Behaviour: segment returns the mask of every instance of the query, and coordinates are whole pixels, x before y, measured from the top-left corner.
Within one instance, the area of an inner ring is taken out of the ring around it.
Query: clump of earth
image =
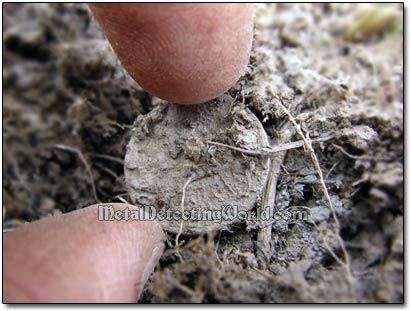
[[[199,106],[176,106],[150,96],[125,71],[85,4],[35,4],[5,4],[3,8],[3,226],[7,231],[34,220],[82,208],[97,202],[127,202],[150,205],[159,210],[166,208],[191,210],[197,206],[212,209],[227,204],[237,204],[241,210],[253,213],[264,203],[266,190],[270,188],[275,212],[306,211],[307,218],[295,220],[285,217],[264,225],[246,220],[220,222],[162,222],[168,237],[167,247],[140,300],[146,302],[403,302],[403,235],[404,213],[403,162],[403,9],[402,5],[314,4],[289,4],[257,5],[255,37],[248,71],[233,88],[219,98]],[[302,140],[281,106],[286,107],[304,133],[310,137],[329,195],[327,199],[307,148],[297,147],[266,157],[211,144],[216,142],[245,150],[261,150]]]
[[[229,96],[223,96],[217,100],[200,105],[171,105],[166,103],[153,109],[147,116],[141,118],[134,129],[132,138],[128,145],[125,161],[125,176],[132,202],[144,206],[153,206],[156,210],[166,212],[170,209],[174,212],[186,212],[186,220],[169,217],[162,220],[161,224],[166,231],[174,233],[199,234],[214,230],[227,230],[234,222],[234,217],[213,217],[213,213],[219,212],[231,205],[237,209],[236,213],[246,212],[252,209],[264,188],[268,173],[267,159],[241,157],[225,150],[219,150],[208,142],[215,140],[234,140],[243,147],[255,149],[267,147],[268,139],[261,123],[253,113],[241,103],[237,103]],[[182,189],[187,182],[183,205],[181,205]],[[209,218],[200,218],[202,211],[211,213]],[[200,215],[195,218],[194,211]]]

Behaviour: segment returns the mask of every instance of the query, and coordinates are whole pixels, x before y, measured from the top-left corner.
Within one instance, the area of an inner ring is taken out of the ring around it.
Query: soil
[[[223,96],[216,100],[205,104],[188,106],[163,103],[138,120],[126,153],[125,162],[125,176],[132,202],[138,205],[152,206],[165,212],[169,209],[175,212],[180,210],[183,185],[189,180],[183,207],[185,212],[201,213],[200,208],[211,213],[220,211],[226,206],[235,205],[240,213],[252,210],[258,197],[264,189],[268,173],[267,159],[259,158],[240,157],[235,153],[219,150],[214,146],[207,145],[207,141],[234,140],[245,149],[260,149],[268,146],[268,138],[260,121],[245,105],[235,101],[229,96]],[[215,230],[228,230],[235,220],[217,218],[213,222],[210,215],[209,220],[201,220],[197,217],[184,221],[181,233],[188,235],[198,234]],[[176,233],[180,231],[181,220],[165,219],[161,223],[166,231]]]
[[[180,231],[180,222],[162,222],[168,236],[168,246],[139,301],[151,302],[403,302],[404,150],[403,101],[403,5],[313,4],[292,4],[256,5],[256,29],[249,69],[236,85],[220,98],[199,106],[187,107],[171,105],[147,94],[124,70],[85,4],[8,4],[3,6],[3,229],[9,230],[37,219],[82,208],[97,202],[132,202],[153,205],[157,210],[167,206],[179,210],[185,185],[184,209],[190,210],[197,206],[216,208],[221,200],[252,212],[271,200],[275,211],[284,212],[297,208],[307,211],[309,218],[298,221],[283,219],[264,226],[246,221],[218,223],[184,222]],[[254,155],[207,143],[213,141],[248,150],[263,150],[303,139],[282,106],[286,108],[305,135],[310,137],[323,177],[319,177],[308,146],[289,149],[270,156]],[[176,248],[176,234],[181,232],[180,243]],[[314,141],[325,136],[332,137],[320,142]]]

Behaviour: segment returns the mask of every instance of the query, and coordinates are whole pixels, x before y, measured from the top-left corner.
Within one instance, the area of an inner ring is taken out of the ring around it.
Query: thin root
[[[88,174],[89,174],[90,179],[90,183],[92,187],[93,195],[96,201],[96,202],[101,203],[97,195],[94,179],[91,169],[81,151],[73,147],[68,146],[63,144],[56,144],[52,147],[58,149],[70,152],[77,154],[84,165]]]
[[[184,203],[186,195],[186,189],[192,180],[192,176],[188,178],[188,179],[184,185],[182,191],[182,196],[180,208],[181,208],[182,215],[183,215],[185,210],[184,207]],[[175,247],[178,248],[180,246],[179,239],[182,233],[183,227],[183,223],[184,221],[182,216],[182,219],[180,225],[179,231],[176,237],[175,243]]]
[[[107,160],[118,163],[118,164],[123,165],[124,165],[124,160],[120,158],[119,158],[109,155],[99,154],[93,153],[90,155],[96,158],[99,158]]]

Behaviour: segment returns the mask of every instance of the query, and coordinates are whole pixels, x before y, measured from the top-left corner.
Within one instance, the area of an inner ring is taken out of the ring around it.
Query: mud
[[[170,210],[174,215],[178,210],[190,217],[186,220],[166,219],[160,223],[167,232],[178,233],[182,224],[182,234],[199,234],[215,230],[228,229],[238,218],[229,215],[222,217],[214,217],[215,212],[220,212],[225,209],[230,213],[243,213],[252,209],[264,188],[268,173],[267,159],[239,156],[237,152],[219,148],[206,142],[211,141],[232,144],[245,149],[256,150],[268,147],[267,135],[260,122],[250,110],[230,96],[224,96],[216,100],[202,105],[189,106],[173,105],[164,103],[155,108],[148,114],[137,119],[137,126],[133,129],[131,141],[128,145],[125,160],[125,178],[132,202],[141,205],[154,207],[158,212]],[[188,181],[183,206],[181,206],[183,185]],[[204,212],[204,218],[200,215]]]
[[[3,227],[8,230],[40,218],[81,208],[97,202],[145,202],[159,208],[165,204],[180,210],[183,188],[188,179],[184,208],[190,209],[200,203],[213,208],[217,199],[240,201],[241,209],[255,211],[261,201],[267,175],[266,158],[248,156],[234,150],[210,147],[205,141],[212,140],[247,149],[275,146],[301,139],[278,104],[286,106],[306,136],[314,138],[332,134],[331,140],[313,144],[339,225],[335,221],[307,149],[295,148],[271,160],[278,169],[275,178],[275,210],[282,212],[296,209],[308,211],[309,218],[301,221],[283,219],[272,224],[268,245],[259,243],[264,228],[243,221],[213,225],[184,223],[179,247],[174,244],[180,223],[163,223],[168,233],[168,246],[140,301],[142,302],[403,302],[404,149],[403,92],[403,7],[395,4],[369,7],[355,4],[291,4],[257,5],[255,36],[249,70],[239,82],[222,97],[200,107],[175,107],[146,94],[126,73],[84,4],[3,4]],[[364,16],[372,16],[370,24],[358,23]]]

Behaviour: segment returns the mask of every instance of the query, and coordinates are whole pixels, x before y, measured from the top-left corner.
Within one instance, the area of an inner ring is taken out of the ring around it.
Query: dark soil
[[[404,199],[403,176],[404,148],[403,100],[403,9],[401,5],[367,6],[352,4],[278,4],[257,6],[255,39],[249,70],[234,87],[216,102],[228,100],[262,124],[272,147],[301,139],[279,105],[286,106],[305,133],[314,138],[332,134],[333,139],[313,144],[339,225],[335,221],[307,148],[295,148],[271,158],[272,164],[278,168],[275,178],[275,210],[284,211],[297,207],[309,211],[309,220],[293,222],[282,220],[270,225],[268,245],[261,242],[267,231],[255,224],[242,222],[214,230],[196,228],[195,232],[183,232],[181,247],[174,247],[176,229],[168,230],[169,244],[140,301],[148,302],[403,302],[403,229]],[[166,104],[143,91],[124,70],[85,4],[3,4],[3,229],[10,230],[27,222],[59,213],[65,213],[98,202],[137,201],[124,179],[124,162],[127,144],[142,124]],[[179,144],[183,151],[175,160],[194,165],[203,161],[203,144],[185,132]],[[218,149],[221,163],[224,155],[237,170],[255,161],[258,165],[266,160],[227,149]],[[216,137],[221,142],[232,145],[238,144],[238,137],[226,135]],[[261,204],[262,195],[253,196],[251,210]],[[143,144],[140,148],[147,154],[155,152]],[[258,148],[245,142],[240,148],[253,149]],[[236,176],[256,178],[234,172]],[[181,189],[175,194],[181,198]]]

